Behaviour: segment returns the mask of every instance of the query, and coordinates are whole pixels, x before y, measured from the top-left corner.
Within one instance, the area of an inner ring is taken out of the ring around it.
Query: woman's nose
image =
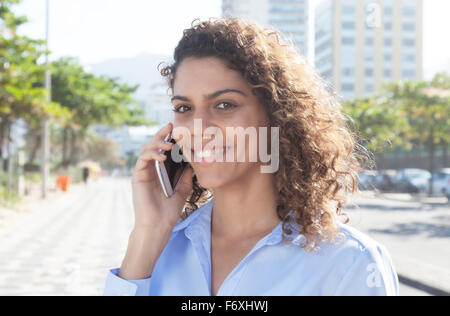
[[[196,136],[193,134],[203,134],[208,128],[213,127],[217,127],[213,119],[207,109],[199,109],[194,113],[196,114],[192,117],[192,121],[190,123],[190,129],[193,136]]]
[[[206,111],[197,112],[190,125],[191,140],[193,141],[193,144],[198,144],[195,146],[200,146],[203,148],[205,144],[209,143],[211,140],[216,139],[221,130],[220,129],[217,123]]]

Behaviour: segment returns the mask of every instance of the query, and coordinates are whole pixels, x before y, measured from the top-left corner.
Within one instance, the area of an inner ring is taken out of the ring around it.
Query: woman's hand
[[[171,230],[180,217],[186,200],[192,189],[192,180],[193,172],[191,167],[186,168],[182,177],[176,187],[174,195],[168,198],[164,195],[156,170],[155,165],[156,160],[163,162],[167,157],[158,150],[167,151],[173,148],[173,143],[163,141],[172,130],[174,126],[170,122],[156,134],[149,143],[142,147],[141,152],[136,164],[132,178],[132,191],[135,216],[135,229],[150,229],[156,227],[166,227]]]
[[[165,137],[171,132],[173,125],[169,123],[157,133],[149,143],[142,148],[141,153],[136,164],[132,179],[132,191],[135,216],[135,227],[130,235],[127,251],[118,275],[121,278],[128,280],[135,280],[149,278],[158,259],[169,240],[172,231],[182,212],[185,201],[192,189],[192,182],[193,170],[188,166],[176,187],[174,195],[168,199],[164,194],[156,172],[155,160],[162,162],[168,158],[157,150],[167,151],[172,149],[173,144],[164,142]]]

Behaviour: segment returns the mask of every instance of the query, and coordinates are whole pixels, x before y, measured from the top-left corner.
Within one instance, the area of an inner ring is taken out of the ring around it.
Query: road
[[[347,205],[346,210],[350,218],[349,224],[370,236],[387,247],[398,273],[408,278],[445,291],[450,293],[450,204],[445,197],[427,198],[415,198],[408,194],[382,194],[373,196],[374,192],[362,192],[364,194],[348,199],[356,204],[356,206]],[[412,293],[412,291],[405,288],[403,293]]]
[[[0,212],[0,291],[1,295],[101,295],[107,273],[110,268],[119,267],[125,253],[129,234],[133,226],[133,217],[130,178],[104,178],[90,184],[87,188],[83,186],[73,187],[70,193],[48,202],[36,203],[30,212],[6,216]],[[362,214],[362,220],[354,220],[353,224],[387,246],[390,252],[397,252],[405,256],[427,261],[436,266],[445,265],[449,251],[448,242],[448,209],[434,211],[399,209],[390,209],[371,207],[374,199],[363,199],[364,210],[350,210],[353,220],[358,213]],[[401,285],[401,295],[427,295],[427,293],[405,285]],[[423,222],[419,215],[438,222],[432,225],[423,223],[424,227],[418,225]],[[440,254],[436,256],[435,250],[440,250]],[[443,243],[447,243],[447,247],[443,249]]]

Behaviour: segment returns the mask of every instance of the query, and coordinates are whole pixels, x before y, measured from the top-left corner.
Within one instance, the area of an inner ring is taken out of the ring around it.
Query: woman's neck
[[[275,189],[274,174],[260,173],[258,167],[243,176],[232,183],[213,191],[214,203],[212,215],[212,234],[219,237],[231,240],[238,240],[244,238],[251,238],[263,234],[267,234],[280,223],[276,210],[277,194]]]

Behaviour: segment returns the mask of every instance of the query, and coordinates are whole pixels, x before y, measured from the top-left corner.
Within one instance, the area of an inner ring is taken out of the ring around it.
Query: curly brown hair
[[[216,57],[222,60],[229,68],[237,71],[245,78],[260,101],[266,108],[271,126],[280,128],[280,164],[275,176],[278,199],[277,215],[283,222],[283,240],[288,241],[293,239],[285,236],[293,233],[292,228],[305,237],[300,246],[309,251],[314,250],[321,241],[333,241],[339,233],[336,218],[340,215],[345,217],[345,224],[349,219],[341,208],[347,201],[345,194],[351,189],[352,194],[358,191],[359,173],[362,169],[362,161],[371,163],[367,151],[355,140],[357,136],[348,128],[346,119],[353,120],[340,111],[341,105],[338,98],[328,87],[293,44],[283,39],[281,34],[272,29],[234,17],[211,18],[207,21],[194,20],[190,28],[184,30],[183,35],[174,52],[174,63],[159,70],[162,76],[167,77],[169,87],[173,93],[175,73],[183,60],[188,57]],[[193,182],[193,190],[186,203],[182,218],[186,218],[199,207],[212,198],[212,193],[201,187],[194,175]],[[294,216],[286,216],[292,209]]]

